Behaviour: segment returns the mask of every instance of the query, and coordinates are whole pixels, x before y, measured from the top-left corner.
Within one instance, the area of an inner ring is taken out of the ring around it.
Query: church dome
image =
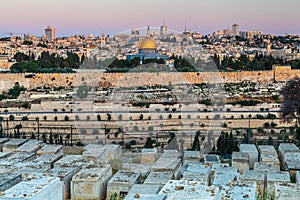
[[[140,41],[139,45],[139,49],[156,49],[156,44],[154,39],[153,41],[153,39],[149,37],[146,37]]]

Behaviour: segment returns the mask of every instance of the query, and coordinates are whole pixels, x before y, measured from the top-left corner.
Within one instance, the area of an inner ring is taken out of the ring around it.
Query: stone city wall
[[[92,86],[108,87],[113,86],[127,87],[140,86],[166,85],[175,84],[188,84],[215,83],[238,83],[244,81],[258,82],[265,83],[276,81],[279,82],[289,80],[297,76],[300,77],[300,70],[293,70],[289,67],[284,67],[278,66],[273,68],[273,70],[265,71],[254,71],[232,72],[185,72],[181,73],[177,72],[143,73],[71,73],[59,74],[55,73],[51,74],[46,73],[44,74],[37,74],[30,78],[26,78],[24,74],[0,74],[0,91],[6,90],[12,87],[16,81],[27,88],[46,87],[71,87],[71,86],[75,87],[84,84]]]

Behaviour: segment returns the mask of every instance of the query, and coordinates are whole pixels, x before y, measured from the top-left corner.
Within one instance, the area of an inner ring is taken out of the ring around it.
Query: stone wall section
[[[151,73],[70,73],[60,74],[54,73],[50,74],[46,73],[42,74],[36,74],[32,77],[28,78],[27,74],[14,74],[4,73],[0,74],[0,91],[4,91],[7,90],[13,86],[15,82],[18,82],[26,88],[49,87],[76,87],[85,84],[92,86],[108,87],[115,86],[123,87],[146,86],[162,85],[187,84],[216,83],[239,83],[243,81],[265,83],[277,81],[278,82],[287,81],[298,76],[300,78],[300,70],[292,70],[291,67],[285,66],[274,66],[273,70],[265,71],[254,71],[232,72],[185,72],[181,73],[177,72],[167,73],[169,72]]]

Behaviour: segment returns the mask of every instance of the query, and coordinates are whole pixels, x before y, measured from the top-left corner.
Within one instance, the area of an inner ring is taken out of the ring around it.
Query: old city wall
[[[213,83],[238,83],[244,81],[258,82],[265,83],[276,81],[279,82],[289,80],[297,76],[300,77],[300,70],[293,70],[289,67],[276,67],[272,70],[268,71],[254,71],[232,72],[193,72],[181,73],[177,72],[171,73],[163,73],[165,72],[157,73],[87,73],[65,74],[37,74],[31,78],[25,78],[25,74],[0,74],[0,91],[6,90],[12,87],[16,81],[27,88],[45,87],[71,87],[71,86],[75,87],[84,84],[103,87],[116,86],[124,87],[137,86],[165,85],[176,84],[190,84]]]

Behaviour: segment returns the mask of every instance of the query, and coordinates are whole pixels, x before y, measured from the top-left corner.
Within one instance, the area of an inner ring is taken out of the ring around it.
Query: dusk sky
[[[153,0],[149,1],[143,0],[110,0],[108,1],[100,0],[8,0],[2,3],[0,15],[1,19],[0,24],[0,34],[2,37],[4,32],[30,33],[40,36],[44,34],[44,29],[47,25],[51,25],[57,29],[57,36],[64,36],[73,35],[77,33],[82,34],[87,34],[91,33],[98,35],[104,32],[107,34],[113,34],[136,27],[144,27],[148,25],[155,27],[160,26],[164,20],[169,28],[179,31],[183,31],[185,24],[192,31],[196,30],[204,34],[211,33],[214,31],[230,28],[233,23],[238,23],[241,30],[259,30],[265,33],[283,34],[287,33],[300,34],[300,0],[194,0]]]

